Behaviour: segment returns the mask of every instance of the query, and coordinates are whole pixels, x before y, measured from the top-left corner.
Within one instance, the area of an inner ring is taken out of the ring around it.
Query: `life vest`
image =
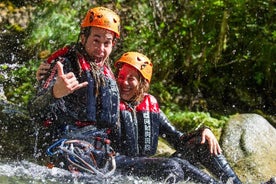
[[[99,86],[99,94],[97,97],[95,94],[95,80],[91,74],[91,69],[89,64],[81,55],[77,55],[77,53],[72,49],[68,46],[61,49],[52,54],[47,60],[47,63],[53,64],[54,66],[51,71],[50,76],[46,80],[44,84],[44,88],[47,88],[51,81],[57,73],[55,62],[59,61],[64,62],[68,62],[75,63],[69,59],[68,60],[68,56],[75,54],[81,68],[84,73],[85,73],[88,84],[86,94],[84,92],[82,95],[86,96],[87,100],[86,105],[86,114],[87,116],[85,122],[77,121],[74,123],[78,126],[84,126],[92,124],[90,123],[95,123],[101,127],[112,127],[116,125],[118,121],[119,113],[119,93],[115,79],[114,75],[107,66],[104,66],[100,74],[105,81],[105,85]],[[70,111],[74,111],[73,107],[72,110]],[[77,102],[73,102],[76,104]]]
[[[45,61],[50,64],[54,62],[57,58],[63,56],[67,53],[68,53],[68,52],[70,48],[70,46],[66,46],[66,47],[60,49],[56,51],[50,56],[49,55],[48,59]]]
[[[113,74],[107,66],[103,66],[101,75],[104,75],[105,81],[105,85],[101,85],[99,90],[100,92],[98,97],[97,98],[94,91],[95,83],[90,71],[91,69],[89,63],[86,62],[83,57],[79,56],[78,57],[79,61],[83,71],[86,72],[88,81],[87,94],[87,112],[88,120],[93,122],[97,122],[100,125],[114,126],[113,122],[117,122],[119,115],[119,93],[115,78]]]
[[[143,100],[138,106],[132,107],[125,102],[121,101],[120,104],[120,117],[121,127],[120,138],[119,142],[121,142],[120,149],[119,147],[121,153],[130,156],[147,156],[152,155],[156,153],[160,126],[159,121],[160,108],[156,100],[152,95],[146,94]]]

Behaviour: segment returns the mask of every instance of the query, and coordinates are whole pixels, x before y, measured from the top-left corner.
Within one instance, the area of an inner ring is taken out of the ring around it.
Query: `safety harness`
[[[116,167],[115,157],[114,159],[115,154],[114,150],[110,146],[110,140],[105,138],[97,137],[92,137],[89,142],[84,140],[74,139],[61,139],[56,142],[47,149],[47,153],[50,157],[58,154],[62,156],[67,162],[67,166],[69,171],[76,172],[86,172],[97,176],[98,177],[105,178],[109,177],[114,174]]]

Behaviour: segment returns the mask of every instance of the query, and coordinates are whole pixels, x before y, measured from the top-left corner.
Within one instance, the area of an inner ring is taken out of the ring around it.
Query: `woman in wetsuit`
[[[183,180],[189,178],[193,181],[204,183],[217,183],[221,182],[226,183],[230,179],[235,183],[241,183],[238,177],[231,168],[222,154],[221,149],[216,138],[209,128],[203,127],[192,133],[183,133],[175,129],[161,110],[155,97],[147,93],[151,80],[153,64],[145,55],[137,52],[127,52],[115,63],[118,88],[120,93],[120,125],[116,133],[112,139],[112,146],[118,153],[116,159],[117,169],[125,174],[134,174],[140,176],[149,176],[157,180],[166,180],[170,182]],[[151,157],[156,153],[159,135],[164,138],[178,151],[170,158]],[[206,167],[215,177],[210,176],[195,166],[196,163],[200,163]]]

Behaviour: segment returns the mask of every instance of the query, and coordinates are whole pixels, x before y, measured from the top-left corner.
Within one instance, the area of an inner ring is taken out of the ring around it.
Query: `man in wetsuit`
[[[41,142],[47,147],[56,140],[64,137],[73,138],[81,136],[78,132],[89,132],[90,127],[100,129],[106,132],[109,129],[115,127],[118,122],[119,108],[119,93],[114,76],[110,68],[108,59],[114,47],[117,38],[119,38],[120,18],[115,12],[107,8],[101,7],[96,7],[89,10],[86,15],[81,24],[79,37],[77,42],[71,45],[60,49],[52,54],[45,62],[42,76],[37,76],[39,83],[37,94],[30,102],[28,107],[31,115],[34,119],[45,132],[40,132],[39,137],[41,137]],[[86,133],[83,138],[90,137]]]

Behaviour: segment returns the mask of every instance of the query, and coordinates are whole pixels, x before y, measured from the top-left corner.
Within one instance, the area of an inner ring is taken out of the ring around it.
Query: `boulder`
[[[258,183],[268,181],[271,177],[276,176],[276,146],[275,142],[276,138],[276,129],[265,119],[261,116],[257,114],[238,114],[231,117],[224,128],[220,139],[220,143],[223,150],[224,154],[242,181],[246,183]]]

